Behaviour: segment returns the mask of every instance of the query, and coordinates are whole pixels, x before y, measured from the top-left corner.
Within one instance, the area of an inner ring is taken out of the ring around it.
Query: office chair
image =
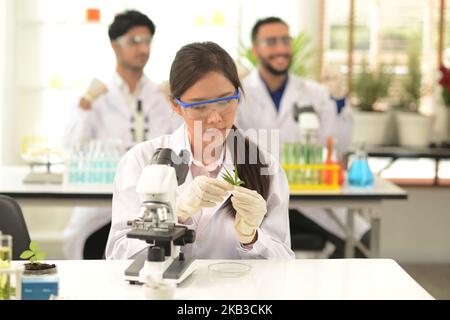
[[[91,234],[87,239],[84,246],[83,253],[83,259],[105,259],[105,250],[107,241],[111,227],[111,222],[102,227]]]
[[[13,249],[12,260],[20,260],[20,254],[25,250],[29,248],[30,240],[29,234],[22,211],[19,205],[16,200],[8,196],[0,195],[0,230],[3,234],[7,234],[12,236],[13,240]]]

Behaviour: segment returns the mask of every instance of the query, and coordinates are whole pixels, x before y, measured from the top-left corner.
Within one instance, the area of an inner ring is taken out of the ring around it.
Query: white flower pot
[[[366,145],[371,146],[384,145],[389,144],[388,139],[388,128],[390,120],[390,112],[371,112],[359,111],[353,110],[353,121],[352,144],[358,144],[364,142]]]
[[[433,118],[431,117],[422,115],[418,113],[406,112],[396,112],[396,119],[398,131],[399,144],[402,146],[413,147],[428,147],[431,141],[432,134],[432,130]]]

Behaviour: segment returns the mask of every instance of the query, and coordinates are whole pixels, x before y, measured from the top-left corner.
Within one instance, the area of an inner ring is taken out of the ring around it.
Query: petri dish
[[[243,263],[235,262],[221,262],[217,263],[211,264],[208,267],[209,271],[215,274],[216,275],[223,277],[237,277],[241,276],[245,274],[251,270],[251,266]]]

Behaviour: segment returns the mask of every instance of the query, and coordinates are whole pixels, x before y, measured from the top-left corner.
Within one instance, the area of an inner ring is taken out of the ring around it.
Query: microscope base
[[[131,283],[129,284],[142,284],[139,280],[139,274],[145,263],[146,259],[146,255],[138,255],[137,257],[130,265],[125,271],[125,280],[129,282]]]
[[[189,270],[189,268],[194,260],[194,259],[190,258],[189,259],[179,260],[174,260],[164,273],[163,276],[164,279],[171,279],[176,280],[176,283],[180,283],[191,274],[194,271],[191,267]]]
[[[180,283],[190,275],[195,269],[189,269],[194,259],[186,259],[181,261],[177,259],[178,260],[174,260],[164,273],[163,276],[164,279],[171,279],[175,280],[177,284]],[[130,265],[125,271],[125,281],[127,281],[131,284],[143,284],[139,280],[139,275],[140,271],[144,266],[146,259],[146,255],[139,255]]]

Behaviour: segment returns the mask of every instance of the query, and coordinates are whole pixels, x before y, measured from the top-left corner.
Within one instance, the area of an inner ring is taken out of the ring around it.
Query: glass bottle
[[[348,173],[348,183],[352,186],[365,187],[373,185],[373,175],[369,167],[367,154],[364,149],[364,145],[361,145],[358,149],[356,153],[355,157],[351,163]]]
[[[0,269],[8,269],[11,267],[12,253],[12,236],[3,234],[2,234],[0,230]],[[9,300],[11,291],[10,284],[10,276],[6,273],[0,273],[0,300]]]

